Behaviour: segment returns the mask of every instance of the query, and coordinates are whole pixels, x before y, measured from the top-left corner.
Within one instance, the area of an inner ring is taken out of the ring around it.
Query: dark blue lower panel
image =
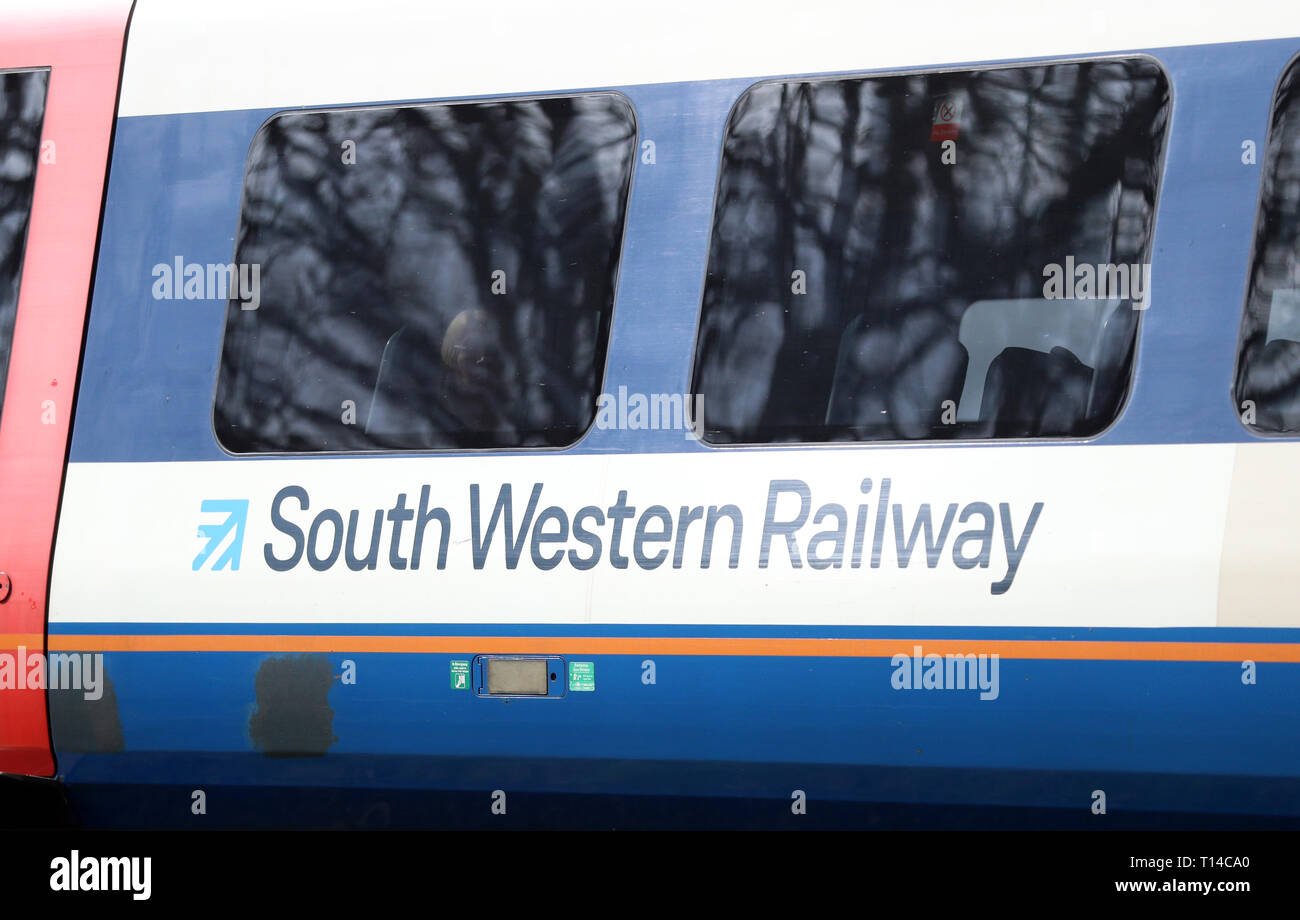
[[[165,759],[139,753],[72,757],[67,778],[73,818],[83,825],[191,829],[262,827],[358,828],[607,829],[670,828],[877,829],[1300,829],[1300,779],[908,768],[859,768],[822,765],[330,756],[251,766],[246,755],[202,755]],[[186,784],[125,781],[164,767],[168,776],[187,775]],[[1107,814],[1094,814],[1089,802],[1094,788],[1107,789]],[[794,814],[791,793],[798,788],[806,793],[806,812]],[[661,790],[656,794],[583,791],[621,787]],[[1017,800],[1074,802],[1057,806],[992,804]],[[248,776],[252,767],[264,784],[231,783],[231,777]],[[193,814],[194,791],[203,790],[206,814]],[[505,814],[493,812],[497,790],[504,792]],[[704,789],[722,790],[718,795],[698,795]]]

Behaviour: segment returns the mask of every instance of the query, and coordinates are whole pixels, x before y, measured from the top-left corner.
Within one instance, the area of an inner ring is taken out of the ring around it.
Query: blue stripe
[[[188,262],[227,263],[233,254],[245,154],[258,127],[275,109],[119,118],[71,455],[73,461],[233,460],[218,447],[209,426],[226,305],[208,301],[154,301],[151,268],[182,254]],[[1240,143],[1249,138],[1263,151],[1272,96],[1278,76],[1299,45],[1296,39],[1152,50],[1169,72],[1176,100],[1155,235],[1152,303],[1143,320],[1133,395],[1122,417],[1095,443],[1134,444],[1245,442],[1258,439],[1239,424],[1229,397],[1258,196],[1260,165],[1242,165]],[[608,359],[607,392],[686,393],[707,253],[722,130],[731,105],[753,79],[620,87],[636,106],[642,138],[656,141],[657,163],[636,166]],[[675,431],[594,430],[568,453],[705,451]]]

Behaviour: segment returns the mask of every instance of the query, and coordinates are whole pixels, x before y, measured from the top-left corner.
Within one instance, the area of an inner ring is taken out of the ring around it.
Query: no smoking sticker
[[[961,108],[959,101],[953,97],[941,97],[936,100],[935,104],[930,141],[935,142],[949,140],[954,140],[958,139]]]

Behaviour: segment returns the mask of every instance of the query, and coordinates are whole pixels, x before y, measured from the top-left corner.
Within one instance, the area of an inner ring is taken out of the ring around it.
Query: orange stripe
[[[693,637],[547,637],[279,635],[65,635],[50,635],[50,651],[214,652],[484,654],[641,655],[675,655],[821,657],[874,658],[913,653],[914,646],[921,646],[923,654],[996,654],[1005,659],[1090,660],[1266,662],[1300,663],[1300,643],[1266,643],[1118,641],[866,639]],[[0,635],[0,649],[14,649],[20,644],[32,649],[40,648],[41,635]]]

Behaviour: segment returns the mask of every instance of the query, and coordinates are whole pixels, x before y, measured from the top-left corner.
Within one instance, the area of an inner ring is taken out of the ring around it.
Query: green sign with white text
[[[570,661],[568,665],[568,690],[573,692],[595,691],[595,671],[594,662],[584,662]]]
[[[467,660],[452,660],[450,663],[450,685],[452,689],[459,690],[465,690],[469,689],[470,681],[470,662]]]

